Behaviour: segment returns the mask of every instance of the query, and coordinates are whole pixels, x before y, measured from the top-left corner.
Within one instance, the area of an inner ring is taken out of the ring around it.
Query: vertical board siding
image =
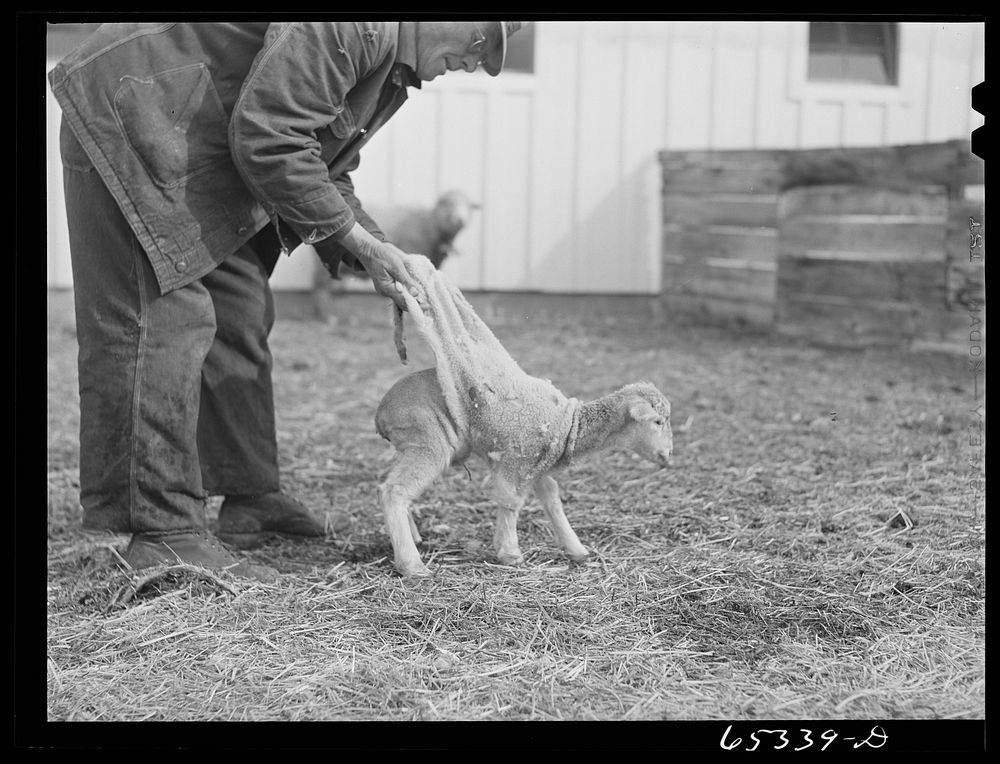
[[[440,92],[425,88],[425,92],[413,94],[388,124],[392,128],[387,136],[378,135],[362,154],[362,163],[376,140],[389,138],[390,143],[392,178],[389,190],[390,198],[385,201],[391,204],[416,205],[428,205],[433,203],[438,187],[438,171],[441,153]],[[405,166],[405,173],[397,170]]]
[[[660,250],[662,217],[661,192],[661,171],[657,153],[665,131],[666,98],[662,83],[651,82],[651,74],[665,72],[667,68],[667,37],[670,26],[664,22],[628,22],[622,85],[624,89],[622,113],[629,116],[622,121],[622,166],[627,174],[621,180],[619,195],[621,211],[619,222],[621,240],[613,268],[631,274],[630,282],[624,284],[623,291],[639,291],[639,287],[655,293],[661,281],[661,257],[650,258],[647,253]]]
[[[524,94],[491,93],[487,116],[486,185],[483,198],[484,232],[481,289],[494,290],[524,290],[530,288],[529,272],[528,234],[532,197],[530,190],[531,156],[530,143],[527,139],[531,134],[532,118],[532,97]]]
[[[740,148],[759,148],[763,149],[794,148],[799,146],[800,104],[789,97],[791,73],[789,58],[790,50],[793,40],[793,27],[787,23],[761,22],[760,27],[757,102],[755,106],[756,132],[756,144]]]
[[[709,148],[712,129],[713,53],[713,26],[706,22],[672,22],[667,73],[667,121],[664,148],[675,150]]]
[[[804,107],[801,116],[801,131],[800,148],[822,148],[842,145],[844,102],[828,100],[812,102],[808,107]]]
[[[580,25],[566,22],[550,22],[539,25],[536,31],[536,64],[537,91],[535,131],[533,138],[533,165],[530,175],[533,202],[529,258],[534,288],[544,291],[570,291],[568,274],[573,274],[577,247],[578,232],[574,224],[575,216],[574,190],[577,184],[576,143],[576,114],[577,92],[568,85],[576,80]]]
[[[754,117],[759,97],[758,51],[760,44],[760,23],[736,22],[718,23],[713,52],[712,122],[710,144],[713,149],[728,149],[743,148],[756,145],[756,127]]]
[[[585,25],[580,42],[579,67],[575,84],[578,104],[577,121],[568,128],[576,131],[576,184],[574,191],[575,225],[577,229],[577,255],[572,275],[566,282],[572,291],[622,291],[621,275],[629,275],[627,264],[619,268],[616,259],[628,255],[622,241],[620,183],[623,170],[621,156],[623,123],[631,117],[623,113],[622,106],[624,65],[623,22]]]
[[[882,103],[869,103],[857,101],[847,104],[845,108],[844,119],[843,139],[842,144],[846,146],[874,146],[884,143],[886,105]]]
[[[441,122],[441,141],[445,148],[440,159],[440,193],[452,189],[459,189],[480,205],[480,210],[474,214],[470,223],[454,240],[458,254],[447,261],[444,268],[461,288],[478,288],[483,281],[485,229],[483,220],[489,218],[485,167],[480,160],[486,150],[485,145],[487,134],[487,94],[473,90],[458,90],[442,94],[443,115]]]
[[[925,141],[926,129],[924,116],[927,106],[927,92],[926,83],[934,63],[932,55],[933,29],[930,24],[902,24],[900,29],[899,62],[900,89],[906,92],[906,97],[886,102],[886,131],[883,144],[913,144]]]
[[[970,61],[970,49],[972,45],[974,28],[970,25],[944,25],[934,24],[935,48],[934,65],[929,74],[928,99],[933,108],[928,109],[927,132],[924,140],[932,142],[946,140],[958,129],[965,131],[971,106]]]

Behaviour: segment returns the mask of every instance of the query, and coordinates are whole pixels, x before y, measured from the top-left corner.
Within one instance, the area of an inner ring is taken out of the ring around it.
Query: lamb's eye
[[[659,427],[662,427],[665,423],[666,420],[662,417],[656,417],[654,420],[654,424]]]

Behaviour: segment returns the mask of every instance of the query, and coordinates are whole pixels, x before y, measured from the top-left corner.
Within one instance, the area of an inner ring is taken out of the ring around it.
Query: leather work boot
[[[208,531],[192,531],[155,534],[134,534],[123,556],[126,562],[137,570],[154,566],[182,562],[214,570],[224,570],[234,575],[269,582],[277,579],[278,571],[268,566],[254,564],[239,560],[227,550]]]
[[[227,543],[241,549],[251,549],[259,546],[274,536],[296,539],[322,537],[326,534],[323,522],[315,518],[304,505],[280,492],[255,495],[229,496],[224,500],[219,513],[216,535]]]

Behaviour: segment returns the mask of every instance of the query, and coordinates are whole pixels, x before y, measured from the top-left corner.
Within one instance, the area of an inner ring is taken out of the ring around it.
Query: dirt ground
[[[850,351],[819,348],[753,331],[700,326],[692,322],[504,316],[490,322],[495,333],[527,372],[550,380],[566,394],[587,400],[639,379],[654,382],[672,401],[676,443],[673,468],[660,473],[630,454],[605,453],[573,467],[560,480],[568,518],[594,559],[579,566],[563,558],[536,504],[530,504],[518,525],[526,563],[518,570],[499,565],[492,556],[492,508],[479,462],[451,472],[421,498],[422,555],[436,575],[427,582],[407,583],[396,577],[374,495],[389,449],[373,430],[373,414],[381,396],[397,378],[432,361],[415,340],[410,367],[401,367],[394,352],[387,309],[337,321],[279,319],[271,337],[283,488],[329,518],[330,535],[314,544],[273,543],[249,555],[286,573],[279,585],[234,586],[229,592],[184,579],[116,606],[114,595],[136,578],[118,569],[112,549],[127,538],[84,534],[79,527],[76,342],[69,293],[50,293],[48,335],[49,719],[464,719],[985,718],[983,454],[970,442],[979,423],[973,377],[963,356],[917,356],[889,349]]]

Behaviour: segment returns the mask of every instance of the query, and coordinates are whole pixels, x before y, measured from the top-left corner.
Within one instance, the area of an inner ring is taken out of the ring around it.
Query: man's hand
[[[378,293],[393,300],[398,307],[405,311],[407,305],[399,291],[404,288],[419,301],[422,299],[422,289],[418,280],[419,268],[425,263],[430,263],[425,256],[413,254],[408,254],[388,242],[380,242],[379,250],[368,255],[359,253],[358,258],[371,278],[375,289]]]
[[[391,243],[379,241],[360,225],[356,223],[339,243],[354,255],[371,278],[375,289],[378,293],[389,298],[404,312],[407,308],[399,289],[406,289],[420,301],[424,298],[418,275],[434,265],[423,255],[407,254]]]

